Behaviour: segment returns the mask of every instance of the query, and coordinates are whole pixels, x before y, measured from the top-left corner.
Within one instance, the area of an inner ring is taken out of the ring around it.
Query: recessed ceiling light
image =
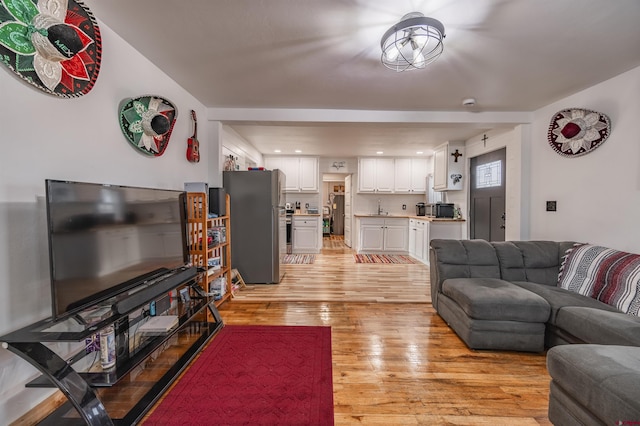
[[[277,153],[281,153],[281,150],[279,149],[275,149],[274,152]]]
[[[383,151],[377,151],[376,154],[381,155],[383,154]]]
[[[423,151],[418,151],[415,153],[419,155],[423,154]]]
[[[301,153],[302,151],[298,149],[297,150],[296,148],[295,153]]]

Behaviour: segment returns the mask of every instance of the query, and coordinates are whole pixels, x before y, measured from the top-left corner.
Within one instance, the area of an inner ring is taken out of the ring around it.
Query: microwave
[[[438,218],[454,218],[455,208],[453,203],[436,203],[434,204],[428,204],[426,207],[426,212],[427,216]]]

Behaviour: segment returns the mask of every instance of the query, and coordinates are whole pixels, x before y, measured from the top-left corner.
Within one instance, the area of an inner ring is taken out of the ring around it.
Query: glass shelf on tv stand
[[[121,319],[137,315],[140,309],[124,314],[118,314],[113,308],[112,301],[109,300],[68,317],[57,320],[49,318],[40,321],[1,337],[2,341],[7,342],[15,341],[24,342],[79,342],[84,340],[108,326],[117,322]],[[188,285],[192,289],[191,293],[195,295],[186,306],[182,303],[178,303],[179,297],[176,291],[172,291],[172,301],[170,310],[162,314],[179,315],[181,318],[190,313],[195,309],[200,309],[212,302],[213,298],[206,295],[194,281]]]
[[[50,418],[60,419],[59,412],[70,412],[75,417],[87,424],[126,424],[142,415],[150,403],[177,375],[197,353],[200,349],[223,325],[212,297],[206,295],[195,282],[185,283],[191,288],[189,301],[182,300],[174,290],[170,308],[163,314],[179,316],[178,325],[164,333],[144,334],[136,333],[137,328],[149,318],[140,309],[121,315],[102,307],[92,310],[90,317],[86,313],[56,321],[47,319],[0,337],[4,347],[20,355],[39,369],[44,375],[28,383],[28,387],[58,387],[67,395],[69,402],[55,412]],[[87,352],[86,343],[107,326],[118,322],[126,324],[128,331],[129,352],[126,357],[116,357],[116,366],[107,370],[102,370],[99,352]],[[171,353],[170,360],[164,370],[150,382],[142,385],[146,392],[138,402],[129,397],[125,403],[118,400],[120,394],[126,393],[127,384],[145,375],[144,371],[156,358],[164,356],[163,353]],[[64,358],[57,354],[66,351]],[[50,424],[58,424],[56,419]]]

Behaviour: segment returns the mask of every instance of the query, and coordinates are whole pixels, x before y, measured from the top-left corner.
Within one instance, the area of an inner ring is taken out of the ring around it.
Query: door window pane
[[[501,160],[483,164],[476,167],[476,188],[487,188],[501,186]]]

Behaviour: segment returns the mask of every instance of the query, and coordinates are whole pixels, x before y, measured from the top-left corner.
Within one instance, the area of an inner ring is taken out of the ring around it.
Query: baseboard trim
[[[40,422],[62,405],[67,402],[67,399],[61,391],[56,391],[56,392],[44,400],[26,413],[11,423],[10,426],[31,426]]]

